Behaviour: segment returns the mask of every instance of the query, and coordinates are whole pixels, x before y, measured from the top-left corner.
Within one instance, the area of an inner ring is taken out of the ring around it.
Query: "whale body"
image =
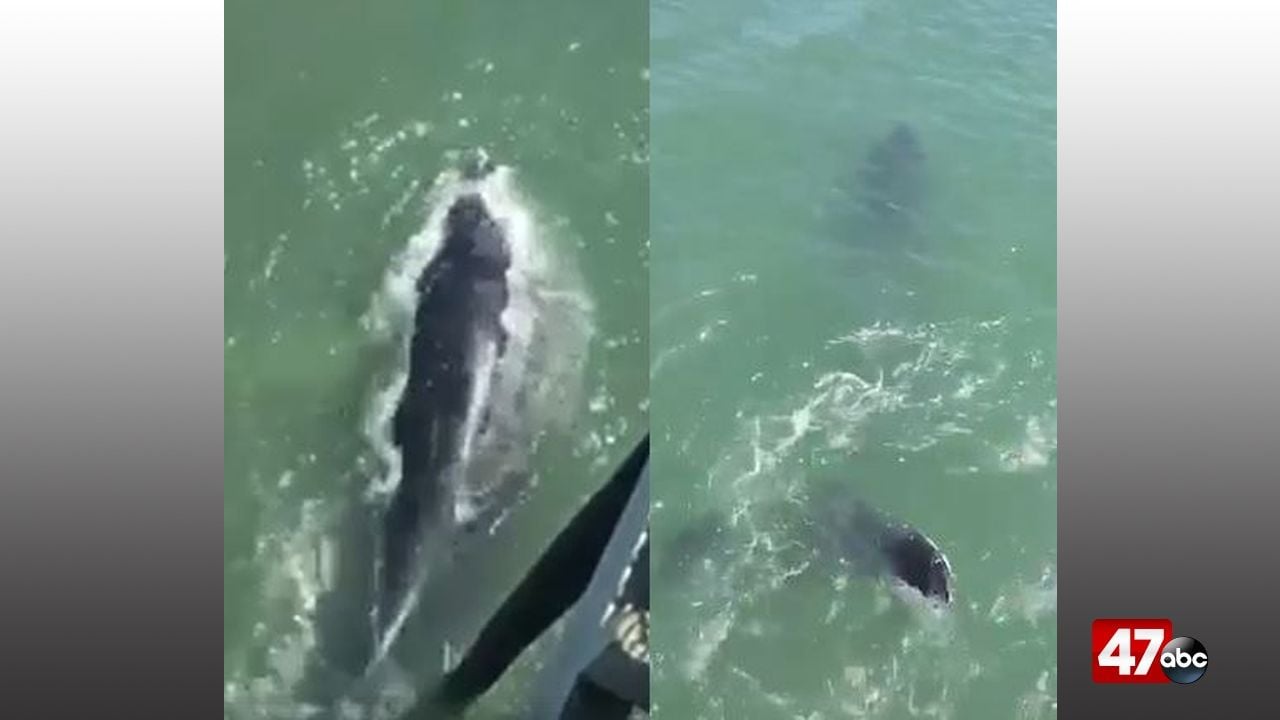
[[[867,577],[881,578],[930,602],[944,606],[952,603],[954,582],[950,562],[935,541],[917,528],[850,494],[844,488],[822,487],[805,505],[800,517],[795,517],[795,507],[784,502],[765,512],[793,529],[795,536],[815,557],[837,562]],[[688,574],[693,566],[711,558],[723,563],[729,540],[730,518],[721,511],[710,511],[702,515],[675,536],[667,549],[664,572],[669,580]]]
[[[455,512],[467,466],[491,418],[490,393],[509,340],[502,319],[510,299],[507,274],[511,264],[511,250],[503,227],[492,217],[481,195],[469,192],[457,198],[447,212],[443,242],[416,281],[417,301],[410,344],[407,378],[391,423],[391,441],[400,458],[400,479],[383,514],[380,571],[378,575],[377,628],[382,637],[402,618],[428,561],[461,523]]]
[[[953,598],[953,578],[949,560],[935,542],[921,531],[860,499],[830,496],[826,498],[813,525],[821,548],[833,553],[842,562],[865,574],[880,576],[933,602],[949,605]]]

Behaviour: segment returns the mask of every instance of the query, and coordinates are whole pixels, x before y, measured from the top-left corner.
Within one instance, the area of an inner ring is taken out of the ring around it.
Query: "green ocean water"
[[[347,513],[382,472],[364,429],[374,403],[375,377],[387,372],[398,348],[369,330],[370,310],[393,260],[423,228],[428,192],[459,151],[480,146],[513,171],[513,184],[536,223],[535,240],[557,263],[575,268],[576,288],[592,305],[589,356],[576,370],[581,392],[564,391],[572,409],[570,426],[545,431],[534,457],[537,489],[509,523],[505,544],[458,602],[470,612],[430,619],[464,642],[585,494],[597,486],[647,427],[648,346],[648,7],[643,3],[397,1],[372,4],[283,0],[267,3],[234,0],[226,6],[224,706],[227,718],[299,718],[309,710],[300,693],[316,654],[318,610]],[[536,655],[474,717],[518,707]],[[426,682],[440,658],[440,648],[422,648],[407,683]],[[340,678],[327,676],[328,690],[340,694]]]
[[[1056,716],[1056,552],[1055,5],[1037,0],[876,0],[789,2],[781,0],[656,0],[652,3],[651,322],[654,455],[654,717],[674,719],[867,718],[1042,718]],[[816,512],[818,487],[865,500],[926,532],[946,551],[955,572],[955,604],[941,616],[909,605],[808,546],[796,523]],[[926,188],[911,235],[899,236],[856,217],[859,169],[871,149],[899,121],[913,127],[923,149]],[[703,518],[723,515],[720,534]]]

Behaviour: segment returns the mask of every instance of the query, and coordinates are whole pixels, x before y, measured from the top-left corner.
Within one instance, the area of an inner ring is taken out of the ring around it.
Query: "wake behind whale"
[[[381,507],[372,617],[376,643],[375,664],[385,657],[417,603],[424,585],[487,536],[530,488],[532,445],[548,424],[567,419],[590,333],[590,305],[575,288],[572,270],[543,243],[527,202],[516,193],[512,169],[493,165],[480,153],[462,168],[442,174],[427,201],[431,209],[427,223],[392,268],[370,316],[371,329],[395,339],[402,348],[397,373],[379,392],[366,430],[386,469],[370,489],[373,501]]]

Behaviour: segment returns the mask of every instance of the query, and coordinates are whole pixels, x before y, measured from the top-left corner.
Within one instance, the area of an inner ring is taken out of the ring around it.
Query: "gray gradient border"
[[[222,702],[216,661],[221,644],[222,282],[222,9],[208,2],[68,2],[8,9],[0,26],[0,92],[7,99],[0,134],[6,153],[0,174],[0,680],[6,713],[19,717],[217,718]],[[1280,577],[1275,538],[1280,497],[1274,450],[1280,443],[1280,382],[1276,376],[1280,297],[1276,230],[1280,63],[1273,30],[1280,12],[1265,2],[1074,0],[1059,7],[1060,536],[1059,697],[1062,717],[1264,717],[1273,703],[1263,661],[1280,628],[1274,609]],[[1192,686],[1098,686],[1089,680],[1089,622],[1097,616],[1170,616],[1178,633],[1200,638],[1212,655],[1208,674]]]
[[[1274,40],[1280,12],[1273,4],[1232,0],[1222,3],[1097,0],[1059,3],[1059,708],[1062,717],[1268,717],[1276,712],[1265,657],[1280,633],[1275,602],[1280,586],[1276,536],[1280,493],[1276,464],[1280,438],[1280,379],[1277,375],[1280,320],[1276,212],[1280,197],[1280,95],[1280,47]],[[1169,617],[1177,634],[1202,641],[1211,657],[1207,675],[1191,686],[1093,685],[1091,678],[1090,622],[1096,617]]]
[[[218,718],[221,712],[222,582],[222,449],[223,19],[221,3],[68,0],[56,3],[14,3],[0,9],[0,146],[0,425],[0,715],[15,718]]]

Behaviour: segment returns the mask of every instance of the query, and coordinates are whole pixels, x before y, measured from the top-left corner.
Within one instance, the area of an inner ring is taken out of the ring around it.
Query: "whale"
[[[953,574],[950,561],[935,541],[919,529],[858,498],[842,498],[829,495],[821,504],[821,510],[812,526],[816,533],[818,546],[858,572],[887,579],[894,588],[931,603],[947,607],[953,600]]]
[[[468,466],[481,451],[480,444],[493,415],[492,394],[509,338],[502,317],[512,297],[507,278],[513,256],[503,226],[494,219],[479,192],[464,192],[448,208],[441,245],[416,280],[417,299],[409,342],[407,376],[390,424],[391,442],[400,460],[400,477],[382,515],[375,630],[383,649],[412,605],[414,594],[432,560],[441,557],[460,530],[469,531],[477,521],[458,517]],[[493,171],[490,165],[475,165],[466,172],[471,179]]]
[[[782,527],[790,528],[790,534],[806,548],[810,557],[849,568],[862,577],[887,581],[896,596],[910,603],[919,600],[938,607],[950,606],[954,599],[954,579],[950,561],[937,543],[920,529],[851,494],[843,487],[821,486],[799,511],[789,501],[764,510]],[[724,562],[729,548],[731,523],[727,513],[708,510],[674,535],[664,554],[664,577],[674,582],[687,577],[693,567],[705,561]]]

